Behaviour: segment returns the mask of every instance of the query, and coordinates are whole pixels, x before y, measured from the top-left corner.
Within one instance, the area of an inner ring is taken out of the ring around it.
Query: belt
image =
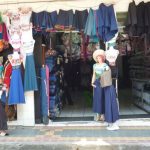
[[[27,56],[33,55],[33,52],[29,53],[26,53],[26,57]]]
[[[19,69],[20,67],[20,65],[16,65],[18,66],[14,66],[11,68],[15,69]]]

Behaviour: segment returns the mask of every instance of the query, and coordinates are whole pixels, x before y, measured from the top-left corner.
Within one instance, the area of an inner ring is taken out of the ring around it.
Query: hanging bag
[[[112,84],[112,78],[111,73],[111,69],[108,70],[103,72],[103,73],[100,78],[101,87],[105,87],[113,85]]]

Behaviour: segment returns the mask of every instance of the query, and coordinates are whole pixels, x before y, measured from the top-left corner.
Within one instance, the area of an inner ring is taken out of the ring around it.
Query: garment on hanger
[[[125,30],[126,32],[127,33],[131,36],[133,36],[137,34],[137,10],[135,2],[134,1],[130,3],[128,9],[127,19],[125,24],[126,24]]]
[[[39,11],[38,16],[39,26],[41,30],[44,29],[51,29],[52,28],[52,24],[51,19],[48,15],[48,12],[44,11],[40,12]]]
[[[4,76],[3,74],[4,78],[4,84],[6,85],[6,89],[7,87],[9,90],[11,78],[12,71],[12,67],[11,63],[7,60],[4,65]]]
[[[43,31],[41,30],[46,31],[53,30],[57,20],[57,11],[49,12],[46,11],[42,11],[37,13],[32,11],[31,20],[31,21],[33,25],[33,29],[36,31]]]
[[[106,6],[106,5],[102,3],[102,4],[99,5],[99,9],[97,11],[98,27],[97,25],[98,32],[100,39],[101,39],[105,42],[111,40],[115,35],[118,31],[118,28],[116,19],[114,10],[113,5]]]
[[[32,30],[32,26],[33,25],[29,24],[25,26],[20,26],[21,37],[20,35],[20,37],[21,43],[24,43],[27,42],[25,43],[33,41]]]
[[[98,42],[98,40],[96,28],[96,20],[95,16],[96,10],[90,9],[89,12],[87,20],[85,27],[84,34],[88,36],[89,36],[90,41],[93,42]]]
[[[60,9],[59,12],[57,20],[55,27],[57,29],[63,29],[61,30],[67,29],[71,29],[73,26],[73,19],[74,15],[73,14],[73,10],[67,10],[67,11]]]
[[[36,90],[38,89],[37,84],[37,79],[35,70],[35,66],[33,53],[34,45],[35,42],[32,38],[32,41],[28,42],[29,41],[25,42],[25,40],[22,44],[21,48],[21,52],[25,54],[23,55],[27,57],[26,58],[24,62],[26,63],[24,63],[25,65],[25,69],[24,84],[24,90],[27,91],[31,91]]]
[[[88,10],[86,9],[82,11],[76,10],[75,11],[74,20],[73,25],[75,28],[76,29],[80,31],[85,29],[85,25],[87,20],[88,14]]]
[[[145,20],[145,32],[150,35],[150,16],[149,18],[150,14],[150,2],[146,2],[148,3],[145,3],[145,18],[144,16]]]
[[[14,50],[20,51],[21,43],[21,33],[20,28],[21,27],[15,28],[12,26],[10,26],[8,30],[9,30],[9,41],[12,46]]]
[[[112,46],[107,50],[105,51],[106,59],[107,61],[108,59],[109,64],[112,64],[110,65],[115,66],[115,62],[119,54],[119,52],[116,48],[115,50]]]
[[[10,21],[10,23],[11,27],[15,28],[19,28],[21,22],[20,21],[20,13],[19,15],[18,11],[14,12],[12,12],[10,16],[9,15]]]
[[[48,13],[50,12],[47,13],[48,17],[47,15],[48,20],[47,21],[48,24],[47,27],[48,25],[47,30],[51,29],[50,30],[54,29],[55,25],[57,21],[57,11],[51,11],[53,12]]]
[[[145,14],[145,7],[146,3],[145,5],[144,1],[140,2],[137,6],[137,35],[140,36],[144,33],[145,33],[145,16],[144,18]]]
[[[25,99],[24,94],[23,86],[21,74],[21,68],[20,68],[22,61],[22,57],[18,52],[14,52],[14,53],[8,56],[8,58],[12,66],[12,72],[10,86],[8,100],[8,105],[18,104],[22,104],[25,103]]]
[[[3,40],[8,42],[9,41],[8,36],[8,34],[5,23],[2,23],[2,38]]]
[[[31,17],[32,9],[30,8],[19,8],[19,11],[18,11],[20,18],[20,26],[26,26],[27,25],[28,26],[31,22]]]
[[[32,10],[31,18],[32,26],[33,24],[33,29],[37,29],[41,27],[40,26],[38,18],[38,13],[37,13],[33,11]]]

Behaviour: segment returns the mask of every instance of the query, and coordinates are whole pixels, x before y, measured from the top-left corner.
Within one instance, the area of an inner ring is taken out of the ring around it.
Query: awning
[[[88,9],[91,7],[94,9],[98,8],[99,4],[104,3],[107,5],[112,4],[114,4],[115,9],[119,12],[120,11],[127,11],[129,2],[131,2],[131,0],[0,0],[1,11],[4,11],[9,9],[11,10],[15,10],[20,7],[30,7],[34,10],[32,11],[39,12],[44,10],[47,11],[53,11],[55,10],[59,11],[59,9],[67,10],[71,9],[76,10],[81,10]]]

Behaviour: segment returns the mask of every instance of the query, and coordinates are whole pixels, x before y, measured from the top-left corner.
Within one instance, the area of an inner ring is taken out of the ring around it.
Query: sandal
[[[105,121],[104,116],[101,116],[99,119],[99,121]]]

